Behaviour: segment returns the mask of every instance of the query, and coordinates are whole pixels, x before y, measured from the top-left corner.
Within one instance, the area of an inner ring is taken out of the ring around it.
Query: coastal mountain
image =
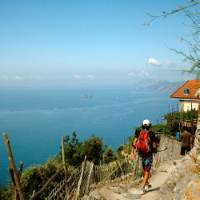
[[[156,90],[161,92],[162,93],[170,93],[174,91],[176,89],[181,85],[182,85],[183,82],[177,81],[179,82],[173,82],[166,80],[155,80],[150,79],[146,80],[139,81],[134,85],[137,85],[138,90],[139,89],[143,89]]]

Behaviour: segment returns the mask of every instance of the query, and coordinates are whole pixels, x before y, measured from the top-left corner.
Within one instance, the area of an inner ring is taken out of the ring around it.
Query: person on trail
[[[193,142],[193,137],[191,133],[189,131],[188,127],[185,126],[184,125],[183,130],[181,134],[181,150],[180,154],[184,156],[185,154],[191,150]]]
[[[181,135],[179,131],[177,131],[176,134],[176,140],[179,141],[180,141],[181,137]]]
[[[153,153],[156,153],[157,151],[157,147],[156,138],[154,134],[151,130],[151,122],[147,119],[143,121],[142,126],[140,131],[136,131],[138,132],[135,134],[136,139],[134,141],[132,145],[132,149],[131,156],[132,158],[134,154],[134,149],[137,152],[141,161],[143,170],[143,181],[141,190],[141,194],[144,194],[151,186],[149,183],[150,173],[153,160]]]

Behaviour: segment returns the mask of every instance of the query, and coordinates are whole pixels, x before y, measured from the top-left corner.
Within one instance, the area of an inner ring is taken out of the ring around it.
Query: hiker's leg
[[[151,172],[149,170],[149,179],[151,176]]]
[[[145,174],[145,170],[143,168],[142,175],[144,179]]]
[[[144,174],[143,178],[144,176],[143,181],[143,187],[144,189],[146,185],[149,185],[149,182],[148,182],[150,175],[151,168],[153,159],[153,158],[151,155],[147,157],[144,159]]]
[[[189,145],[186,149],[186,153],[187,153],[191,151],[191,147]]]
[[[150,172],[149,171],[145,171],[144,175],[143,184],[143,188],[145,188],[145,187],[148,183]]]
[[[144,179],[145,173],[145,161],[141,156],[141,160],[142,170],[142,176]]]
[[[151,177],[151,172],[149,170],[149,175],[147,185],[150,185],[149,180]]]
[[[180,153],[183,157],[185,154],[185,147],[181,147],[181,152]]]

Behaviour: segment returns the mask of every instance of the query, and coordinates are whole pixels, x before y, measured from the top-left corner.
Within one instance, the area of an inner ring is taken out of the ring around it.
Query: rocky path
[[[164,183],[168,177],[168,176],[173,168],[173,161],[171,161],[160,166],[153,174],[150,180],[152,187],[148,192],[143,195],[138,194],[139,190],[139,186],[133,185],[132,181],[126,184],[127,185],[121,184],[114,184],[109,186],[105,186],[97,190],[92,192],[89,199],[106,200],[132,200],[136,199],[145,200],[159,200],[160,198],[160,188]]]
[[[171,166],[170,164],[166,164],[164,165],[163,165],[157,170],[155,174],[154,173],[151,179],[150,178],[150,182],[152,186],[152,187],[148,192],[143,195],[137,195],[138,189],[139,188],[133,188],[128,191],[126,196],[128,197],[127,199],[133,199],[150,200],[159,200],[160,198],[160,187],[163,185],[167,178],[171,170],[170,166]],[[129,198],[129,194],[132,194],[132,196],[133,197]]]

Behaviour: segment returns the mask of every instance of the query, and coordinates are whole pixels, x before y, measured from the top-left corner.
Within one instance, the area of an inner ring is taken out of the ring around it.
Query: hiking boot
[[[138,193],[138,194],[142,195],[146,193],[146,192],[145,188],[141,188]]]
[[[152,185],[148,183],[149,184],[145,186],[145,190],[148,191],[152,186]]]

